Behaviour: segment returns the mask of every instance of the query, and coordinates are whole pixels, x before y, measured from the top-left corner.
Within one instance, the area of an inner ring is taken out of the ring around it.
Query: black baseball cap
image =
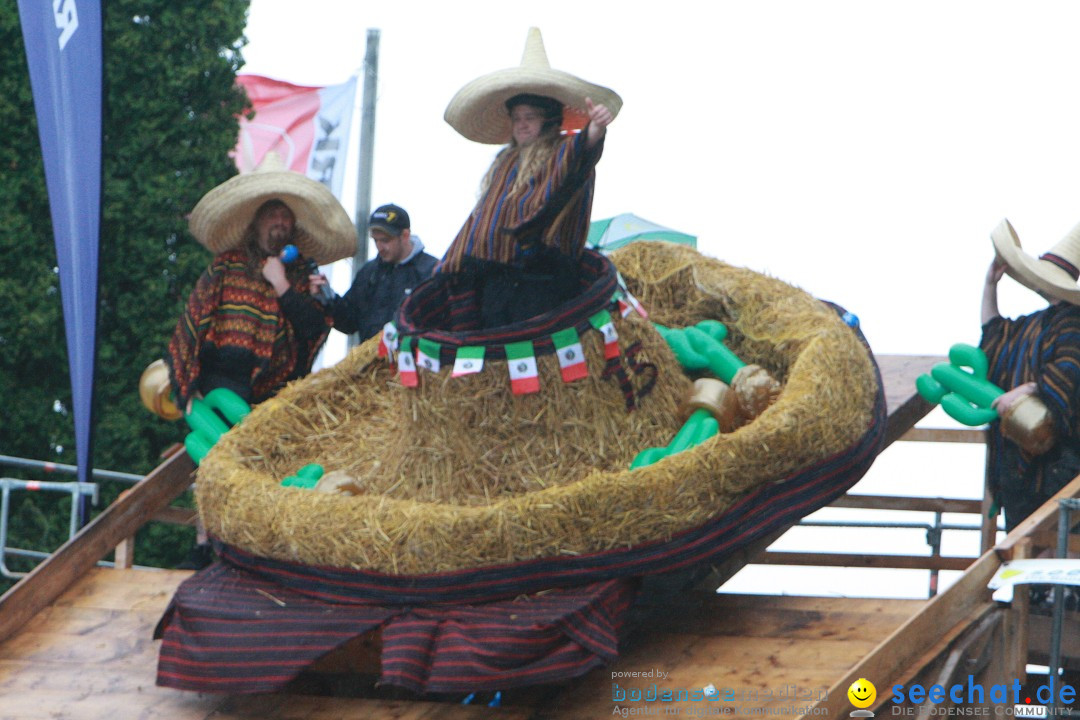
[[[380,229],[392,235],[400,235],[403,230],[410,229],[410,219],[408,213],[402,208],[394,204],[387,204],[379,207],[373,212],[369,220],[369,229]]]

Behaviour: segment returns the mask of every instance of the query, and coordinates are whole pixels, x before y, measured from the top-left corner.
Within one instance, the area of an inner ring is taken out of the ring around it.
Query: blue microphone
[[[297,247],[292,244],[287,244],[282,250],[280,254],[281,261],[286,264],[291,264],[297,261],[300,255]],[[317,299],[324,305],[328,305],[335,295],[328,284],[320,287]],[[318,264],[314,259],[308,258],[305,261],[305,269],[308,275],[318,274]]]

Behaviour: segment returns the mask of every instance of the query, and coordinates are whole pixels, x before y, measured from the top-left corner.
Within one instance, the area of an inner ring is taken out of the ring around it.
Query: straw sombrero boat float
[[[839,309],[785,283],[669,243],[636,243],[605,257],[586,250],[581,294],[574,300],[520,325],[477,331],[458,330],[471,302],[440,275],[418,287],[397,314],[397,357],[390,363],[375,338],[353,350],[343,362],[291,384],[224,435],[200,464],[196,486],[199,512],[225,563],[212,569],[216,582],[232,586],[242,574],[277,599],[366,613],[352,631],[383,628],[383,681],[423,690],[494,688],[559,679],[612,659],[622,619],[639,579],[719,563],[733,552],[832,501],[862,476],[882,446],[885,414],[883,389],[870,350]],[[572,611],[606,617],[605,646],[574,636],[573,646],[592,655],[563,674],[491,674],[468,684],[394,675],[393,617],[480,603],[499,608],[522,594],[550,591],[543,598],[573,597],[587,587],[592,599]],[[700,370],[684,370],[658,329],[692,326],[715,320],[727,326],[726,346],[738,357],[765,370],[779,383],[767,406],[752,420],[631,470],[642,450],[667,447],[686,417],[683,406]],[[322,490],[283,486],[282,481],[310,463],[328,471]],[[573,374],[566,374],[567,339],[585,361]],[[632,297],[649,313],[621,312]],[[208,686],[167,679],[164,684],[202,689]],[[182,590],[171,611],[183,614]],[[262,611],[285,611],[262,600]]]

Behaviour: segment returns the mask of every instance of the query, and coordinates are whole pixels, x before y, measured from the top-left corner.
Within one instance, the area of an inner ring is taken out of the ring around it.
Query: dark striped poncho
[[[330,330],[330,320],[308,293],[307,271],[303,262],[296,262],[286,267],[292,288],[279,299],[270,283],[260,276],[254,278],[246,269],[247,255],[242,248],[218,254],[197,282],[170,341],[166,358],[178,406],[183,408],[196,391],[208,392],[207,375],[212,374],[221,380],[210,385],[228,387],[253,404],[269,398],[288,381],[307,374]]]
[[[1061,303],[1016,319],[994,318],[983,326],[980,346],[986,353],[989,363],[988,380],[1006,391],[1028,382],[1036,382],[1039,395],[1052,414],[1058,441],[1053,449],[1037,457],[1027,456],[1016,444],[1002,437],[999,421],[990,427],[987,475],[996,500],[1005,511],[1007,528],[1011,530],[1080,472],[1080,436],[1077,432],[1080,404],[1080,307],[1065,303]]]
[[[586,132],[564,135],[556,143],[550,157],[527,182],[517,183],[522,150],[512,146],[505,148],[496,158],[490,173],[490,180],[479,201],[447,251],[439,268],[440,272],[458,272],[466,257],[518,266],[537,243],[557,249],[564,255],[577,259],[587,237],[595,184],[595,165],[602,153],[603,140],[590,150],[586,145]]]

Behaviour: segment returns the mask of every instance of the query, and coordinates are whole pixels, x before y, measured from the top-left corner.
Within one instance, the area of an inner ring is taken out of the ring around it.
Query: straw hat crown
[[[1006,272],[1016,280],[1030,289],[1046,296],[1080,306],[1080,286],[1077,281],[1080,276],[1080,223],[1072,228],[1069,233],[1049,250],[1037,258],[1029,255],[1022,250],[1018,235],[1006,218],[991,232],[991,238],[998,257],[1006,264]]]
[[[585,99],[589,98],[596,104],[603,104],[616,116],[621,108],[622,100],[618,94],[608,88],[588,82],[569,73],[551,68],[539,28],[533,27],[529,30],[520,65],[486,74],[470,82],[458,91],[447,106],[444,117],[447,123],[468,139],[487,144],[503,144],[510,141],[511,131],[505,104],[508,99],[522,93],[535,94],[556,99],[569,109],[584,112],[586,106]]]
[[[206,193],[195,206],[189,218],[189,228],[193,236],[206,248],[216,254],[235,249],[243,243],[245,233],[259,207],[268,200],[279,199],[289,206],[296,219],[296,243],[302,253],[323,265],[354,255],[358,241],[357,232],[346,211],[326,186],[300,173],[287,169],[278,154],[270,151],[254,170],[233,177]]]

